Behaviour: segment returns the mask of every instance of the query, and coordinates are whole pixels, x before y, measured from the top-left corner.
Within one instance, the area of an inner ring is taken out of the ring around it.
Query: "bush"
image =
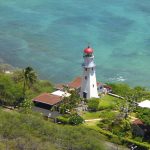
[[[89,100],[88,103],[88,108],[92,111],[98,111],[99,103],[99,99],[95,98],[93,98]]]
[[[66,124],[77,125],[83,123],[84,119],[80,116],[78,114],[75,114],[71,115],[66,115],[57,117],[57,122],[62,122],[60,123]]]
[[[76,125],[83,123],[84,119],[80,116],[76,114],[72,115],[69,119],[69,124]]]
[[[135,140],[127,138],[123,138],[116,135],[108,131],[104,130],[100,128],[99,129],[98,131],[102,134],[106,136],[111,139],[118,139],[117,144],[118,142],[120,143],[121,141],[121,143],[128,144],[134,144],[138,146],[140,148],[145,150],[149,150],[150,148],[150,144],[143,142],[139,142]],[[116,143],[116,140],[112,140],[112,142]],[[119,142],[119,141],[120,139],[120,142]]]
[[[20,105],[20,111],[26,113],[30,113],[32,108],[33,104],[32,100],[28,99],[24,99],[22,103]]]

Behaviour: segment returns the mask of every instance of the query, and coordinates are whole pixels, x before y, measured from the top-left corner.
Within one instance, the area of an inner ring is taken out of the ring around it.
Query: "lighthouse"
[[[90,98],[98,98],[98,92],[97,88],[96,75],[95,69],[96,65],[95,66],[94,60],[93,49],[88,46],[88,47],[84,49],[84,53],[83,55],[84,61],[82,65],[83,69],[83,74],[82,78],[81,87],[80,96],[83,98],[89,99]]]

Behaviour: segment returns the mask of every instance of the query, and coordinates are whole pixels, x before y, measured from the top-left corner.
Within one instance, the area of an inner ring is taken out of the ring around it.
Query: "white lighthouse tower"
[[[88,46],[85,50],[84,48],[84,56],[83,54],[84,61],[82,65],[83,69],[83,73],[81,87],[80,95],[83,99],[84,98],[88,99],[93,97],[98,98],[98,92],[97,88],[96,75],[95,70],[96,64],[95,66],[94,60],[93,49],[89,47]]]

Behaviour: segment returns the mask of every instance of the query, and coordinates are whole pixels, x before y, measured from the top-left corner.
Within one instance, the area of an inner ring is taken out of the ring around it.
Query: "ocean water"
[[[67,82],[82,74],[82,70],[81,66],[83,49],[90,43],[91,47],[93,47],[95,56],[97,79],[102,82],[123,82],[128,83],[133,86],[140,85],[150,87],[150,0],[72,0],[0,0],[0,63],[7,63],[17,67],[33,66],[39,74],[40,78],[50,80],[55,83],[62,82]]]

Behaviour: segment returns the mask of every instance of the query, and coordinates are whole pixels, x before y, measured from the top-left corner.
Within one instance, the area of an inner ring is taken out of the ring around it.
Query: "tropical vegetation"
[[[38,81],[37,76],[34,70],[30,67],[26,67],[25,69],[21,70],[17,70],[12,74],[6,74],[2,72],[0,74],[0,101],[1,105],[16,107],[20,106],[26,98],[27,99],[31,101],[32,98],[38,95],[43,92],[52,92],[53,90],[53,86],[49,81],[39,80]]]
[[[89,119],[100,118],[100,122],[96,121],[95,124],[86,123],[89,127],[93,128],[105,134],[105,131],[107,131],[107,135],[108,137],[112,137],[111,139],[114,143],[115,141],[118,143],[122,144],[122,141],[126,141],[127,143],[131,140],[135,144],[137,140],[137,143],[141,149],[147,149],[148,146],[150,148],[149,142],[150,138],[149,136],[146,136],[146,138],[138,136],[137,136],[133,133],[132,122],[138,118],[142,120],[145,125],[144,126],[150,125],[149,123],[150,109],[143,108],[139,108],[137,104],[145,99],[150,98],[150,92],[148,89],[141,87],[135,87],[131,88],[126,84],[116,84],[113,83],[109,84],[112,88],[113,94],[116,94],[122,97],[118,99],[118,96],[110,96],[112,95],[101,96],[101,98],[99,98],[99,103],[98,107],[96,107],[97,112],[86,112],[82,115],[84,119]],[[90,100],[88,104],[90,109],[92,107],[90,106],[95,106],[95,99],[93,99],[94,101]],[[143,142],[148,142],[144,146]]]
[[[17,150],[22,149],[48,149],[53,150],[57,149],[59,150],[64,149],[69,150],[78,150],[82,149],[89,150],[98,150],[103,149],[100,142],[101,136],[94,131],[93,129],[109,137],[109,140],[116,141],[120,144],[127,143],[135,143],[142,147],[149,147],[149,139],[147,139],[133,135],[132,130],[132,119],[138,118],[142,120],[145,125],[150,125],[149,117],[150,115],[150,109],[141,108],[137,107],[137,103],[145,99],[150,99],[150,91],[147,89],[139,86],[135,87],[130,87],[126,84],[122,84],[106,83],[113,88],[112,89],[113,94],[117,94],[123,98],[114,97],[110,95],[101,96],[101,98],[93,98],[87,101],[80,98],[77,90],[69,90],[66,86],[65,91],[70,93],[71,96],[63,98],[62,102],[59,107],[59,109],[62,115],[57,118],[58,123],[61,123],[61,125],[54,124],[49,121],[45,121],[40,115],[33,113],[31,109],[33,105],[32,98],[44,92],[51,92],[54,90],[53,86],[49,81],[39,80],[37,75],[35,71],[32,67],[27,67],[22,70],[16,70],[12,73],[7,74],[0,70],[0,105],[10,108],[15,108],[15,110],[3,109],[3,107],[0,111],[1,122],[0,125],[0,149],[13,149]],[[77,111],[78,105],[82,103],[88,106],[88,110],[81,114]],[[80,125],[87,119],[97,119],[101,120],[93,123],[92,125],[87,123],[84,125]],[[77,125],[75,126],[69,126],[71,125]],[[80,137],[80,140],[77,138]]]

